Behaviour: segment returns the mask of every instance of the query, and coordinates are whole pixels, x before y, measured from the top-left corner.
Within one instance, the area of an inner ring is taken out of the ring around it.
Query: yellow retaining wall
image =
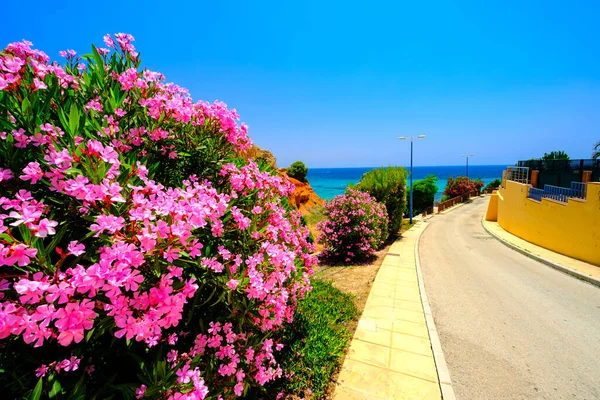
[[[498,191],[494,190],[491,195],[490,200],[488,204],[488,207],[485,218],[488,221],[497,221],[498,211]]]
[[[530,242],[556,252],[600,266],[600,182],[592,182],[587,184],[587,195],[585,200],[569,199],[567,204],[544,198],[539,202],[527,198],[528,191],[530,186],[512,181],[506,181],[505,186],[498,191],[497,198],[497,221],[503,229]],[[493,212],[492,198],[489,200],[488,213]]]

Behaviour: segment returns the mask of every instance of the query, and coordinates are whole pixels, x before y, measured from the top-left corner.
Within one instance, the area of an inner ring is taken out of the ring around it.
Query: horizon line
[[[340,169],[359,168],[363,169],[364,168],[379,168],[391,166],[395,166],[406,167],[410,168],[409,166],[401,165],[389,165],[387,166],[354,166],[332,167],[316,167],[306,166],[310,170],[311,168],[316,169]],[[465,167],[465,164],[459,164],[455,165],[413,165],[413,168],[416,167]],[[513,166],[516,164],[469,164],[469,167],[476,166]],[[279,168],[285,168],[284,166]]]

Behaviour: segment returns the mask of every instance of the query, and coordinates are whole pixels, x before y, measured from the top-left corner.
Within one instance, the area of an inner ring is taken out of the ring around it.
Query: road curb
[[[420,265],[419,252],[418,250],[421,236],[430,224],[427,224],[424,229],[420,232],[415,241],[414,251],[419,289],[430,341],[434,357],[442,398],[445,400],[454,400],[456,399],[449,371],[446,363],[438,333],[437,332],[425,288]]]
[[[548,266],[579,279],[587,282],[595,286],[600,287],[600,279],[594,277],[574,269],[537,255],[519,247],[496,234],[486,226],[485,216],[482,216],[481,223],[486,232],[506,246],[524,255]]]

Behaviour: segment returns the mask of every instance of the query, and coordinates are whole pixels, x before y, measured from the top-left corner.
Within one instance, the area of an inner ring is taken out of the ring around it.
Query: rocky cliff
[[[302,182],[288,176],[285,169],[279,169],[280,174],[288,179],[295,187],[294,193],[289,198],[289,204],[295,207],[304,215],[311,214],[311,208],[321,206],[325,201],[319,197],[310,185],[308,181]]]

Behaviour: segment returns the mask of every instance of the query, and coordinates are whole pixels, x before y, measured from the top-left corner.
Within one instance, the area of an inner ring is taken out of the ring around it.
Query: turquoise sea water
[[[363,168],[309,168],[309,172],[307,178],[311,186],[320,197],[324,199],[329,200],[338,195],[344,193],[346,186],[350,183],[356,183],[361,179],[362,175],[373,168],[369,167]],[[419,167],[413,167],[414,181],[425,178],[429,174],[436,175],[439,179],[437,183],[438,187],[438,192],[434,201],[439,201],[449,176],[455,177],[465,175],[466,170],[465,166],[421,166]],[[486,184],[496,179],[501,179],[502,171],[507,167],[504,165],[473,165],[469,167],[469,177],[473,179],[478,178],[482,179]]]

